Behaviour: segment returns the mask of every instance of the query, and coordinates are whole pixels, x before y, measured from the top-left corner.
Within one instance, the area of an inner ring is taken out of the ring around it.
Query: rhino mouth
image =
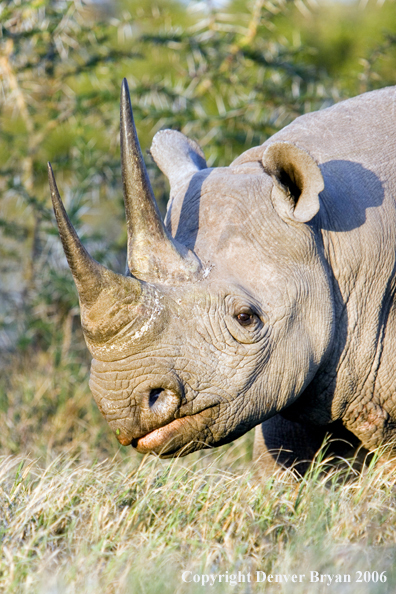
[[[176,445],[175,441],[179,442],[180,440],[182,430],[189,418],[190,417],[184,417],[182,418],[176,419],[166,425],[152,431],[132,442],[132,446],[137,449],[138,452],[143,453],[155,452],[156,453],[170,453],[169,450],[174,449]],[[180,449],[177,446],[176,449]]]
[[[204,410],[198,413],[182,417],[174,420],[167,424],[154,430],[139,438],[132,441],[131,445],[140,453],[144,454],[149,453],[155,453],[162,457],[171,457],[179,454],[184,455],[196,449],[201,449],[210,446],[202,441],[189,436],[199,432],[197,425],[206,420],[202,418]],[[192,442],[194,442],[195,447],[191,448]],[[209,410],[214,407],[209,407],[205,412]],[[195,430],[191,427],[195,424]]]

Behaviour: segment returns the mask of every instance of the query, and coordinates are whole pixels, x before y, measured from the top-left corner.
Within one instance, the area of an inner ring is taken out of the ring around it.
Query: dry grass
[[[201,592],[207,588],[216,592],[292,592],[381,593],[394,592],[396,584],[396,478],[392,462],[374,456],[370,466],[361,473],[328,467],[320,457],[305,478],[297,482],[282,472],[263,484],[257,482],[252,464],[246,462],[246,453],[252,445],[249,434],[228,448],[198,453],[180,460],[162,461],[152,457],[143,458],[124,448],[120,450],[91,403],[86,384],[85,370],[71,361],[54,369],[49,355],[27,366],[26,361],[18,367],[18,374],[10,372],[3,377],[2,402],[8,405],[1,412],[3,456],[0,460],[1,535],[0,590],[9,593],[71,594]],[[184,569],[199,574],[253,573],[258,570],[274,574],[351,574],[351,583],[267,583],[203,585],[183,582],[181,578]],[[356,571],[386,572],[386,583],[355,583]]]

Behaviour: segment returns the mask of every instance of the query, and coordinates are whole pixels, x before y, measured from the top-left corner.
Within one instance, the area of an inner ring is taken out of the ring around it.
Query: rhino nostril
[[[161,388],[155,388],[150,391],[149,398],[149,407],[151,408],[154,406],[162,392],[163,392],[163,389]]]
[[[145,402],[145,407],[151,418],[152,414],[157,420],[167,418],[173,415],[180,403],[180,399],[181,399],[179,391],[168,387],[155,387],[147,391],[143,402]]]

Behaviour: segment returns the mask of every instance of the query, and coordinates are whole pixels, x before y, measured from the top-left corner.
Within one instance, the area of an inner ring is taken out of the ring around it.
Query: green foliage
[[[336,83],[342,95],[352,96],[381,87],[395,84],[396,36],[396,13],[394,0],[380,2],[376,0],[364,0],[359,2],[332,2],[326,1],[318,3],[309,2],[306,6],[296,1],[291,19],[282,15],[277,24],[279,29],[290,40],[298,36],[303,46],[309,48],[306,57],[308,62],[321,71],[325,71]]]
[[[3,231],[2,252],[3,271],[5,275],[3,305],[4,325],[14,331],[20,347],[25,348],[30,344],[43,348],[61,340],[60,329],[77,301],[64,265],[60,266],[60,253],[54,233],[51,210],[49,206],[45,162],[51,158],[56,169],[62,173],[60,177],[63,186],[68,182],[66,197],[74,224],[80,229],[86,200],[99,202],[103,196],[111,198],[112,170],[117,162],[113,151],[105,151],[101,140],[109,137],[106,104],[99,98],[105,89],[95,90],[96,71],[104,64],[122,61],[124,52],[107,44],[112,33],[105,21],[94,22],[94,15],[77,2],[4,2],[1,15],[2,35],[0,43],[3,95],[0,118],[3,133],[0,144],[0,151],[3,156],[1,171],[1,227]],[[95,233],[89,228],[81,233],[95,249]]]

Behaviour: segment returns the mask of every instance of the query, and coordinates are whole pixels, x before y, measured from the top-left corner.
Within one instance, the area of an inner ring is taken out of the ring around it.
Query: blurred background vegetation
[[[3,452],[29,451],[41,455],[68,445],[73,449],[95,448],[104,455],[116,451],[116,445],[89,396],[87,382],[89,360],[79,326],[77,297],[54,226],[47,183],[46,162],[51,161],[70,216],[87,248],[94,257],[117,272],[124,270],[126,237],[120,177],[118,119],[120,82],[124,76],[129,81],[136,122],[144,153],[156,131],[168,127],[180,130],[200,142],[210,165],[226,165],[244,150],[261,143],[300,114],[325,107],[352,95],[396,83],[396,0],[357,0],[346,3],[314,0],[232,0],[228,1],[128,0],[95,3],[78,0],[4,0],[0,2],[0,390],[0,446]],[[147,157],[150,175],[162,210],[166,209],[167,183]]]

